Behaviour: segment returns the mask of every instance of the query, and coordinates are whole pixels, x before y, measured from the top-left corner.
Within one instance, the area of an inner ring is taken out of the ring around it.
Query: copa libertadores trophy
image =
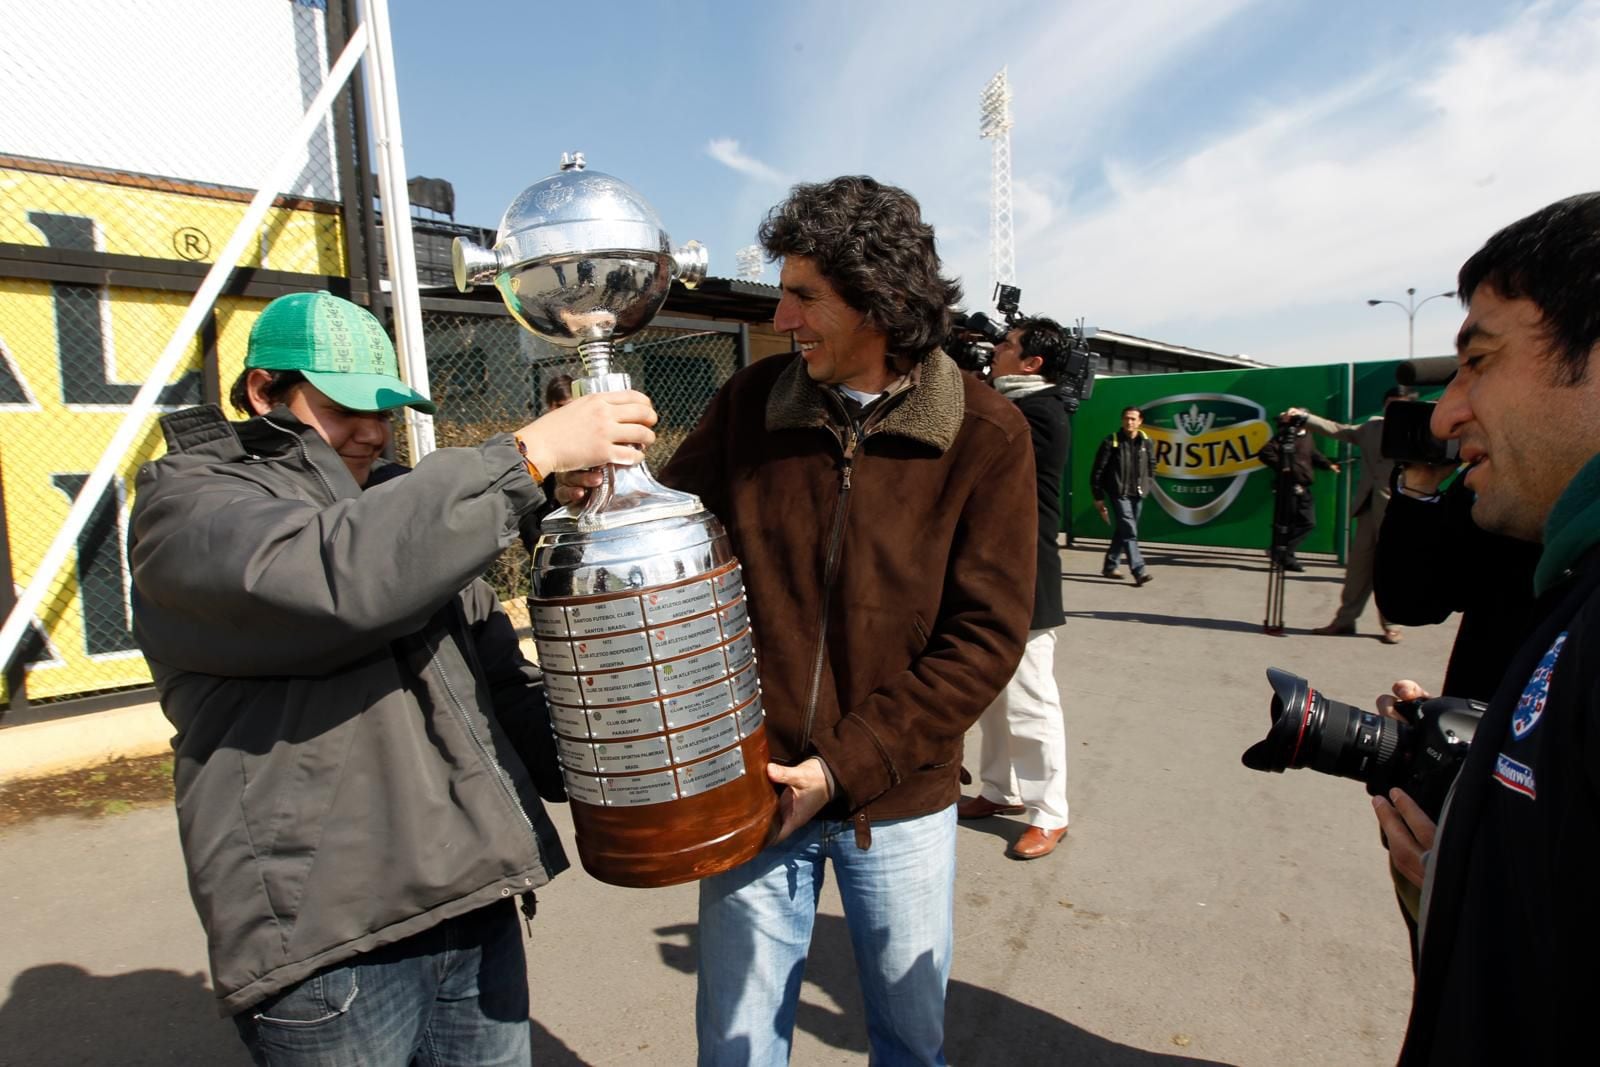
[[[623,886],[663,886],[701,878],[744,862],[763,847],[772,824],[776,798],[765,773],[768,751],[750,626],[740,567],[721,524],[694,496],[662,487],[642,464],[605,467],[604,484],[577,507],[558,510],[544,520],[533,554],[531,616],[583,867],[597,879]],[[581,153],[562,156],[560,171],[524,189],[506,210],[492,250],[457,237],[453,249],[454,280],[461,290],[492,280],[516,321],[539,338],[580,351],[587,376],[572,384],[576,395],[630,388],[629,377],[611,370],[614,343],[644,327],[659,310],[675,277],[692,287],[705,277],[707,251],[694,242],[675,251],[653,208],[625,182],[586,168]]]

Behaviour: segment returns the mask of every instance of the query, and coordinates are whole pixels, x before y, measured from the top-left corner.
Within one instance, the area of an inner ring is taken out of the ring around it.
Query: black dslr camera
[[[1459,462],[1459,440],[1440,440],[1432,434],[1430,423],[1436,404],[1432,402],[1393,400],[1385,406],[1380,450],[1384,458],[1400,462],[1439,465],[1447,465]]]
[[[1396,786],[1405,790],[1431,818],[1437,819],[1486,706],[1481,702],[1449,697],[1398,703],[1395,709],[1407,719],[1403,722],[1330,699],[1311,688],[1306,680],[1278,668],[1268,668],[1267,676],[1274,693],[1270,708],[1271,723],[1267,736],[1244,752],[1240,761],[1250,769],[1272,772],[1309,766],[1320,772],[1364,782],[1370,795],[1383,795]]]
[[[1395,400],[1386,404],[1380,450],[1384,458],[1398,462],[1443,465],[1459,462],[1459,441],[1442,440],[1433,436],[1430,425],[1436,403],[1416,400]],[[1396,367],[1396,385],[1406,387],[1447,384],[1458,369],[1456,356],[1442,356],[1408,360]]]

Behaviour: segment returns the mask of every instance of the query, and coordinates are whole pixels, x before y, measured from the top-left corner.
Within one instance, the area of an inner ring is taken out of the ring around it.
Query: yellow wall
[[[157,290],[55,285],[49,282],[0,276],[0,469],[13,578],[19,589],[27,586],[73,503],[59,482],[89,474],[119,427],[134,389],[145,381],[190,302],[190,293]],[[188,387],[147,420],[131,453],[121,459],[114,482],[117,526],[105,540],[89,583],[100,591],[88,605],[80,588],[78,551],[55,578],[38,616],[49,636],[46,658],[30,668],[26,692],[30,700],[75,695],[149,682],[148,669],[128,638],[126,524],[137,466],[163,451],[156,416],[197,400],[201,347],[194,339],[173,381]],[[49,243],[30,211],[90,220],[100,252],[172,259],[205,243],[214,251],[224,246],[246,205],[240,201],[0,169],[0,241],[38,245]],[[345,272],[338,215],[321,211],[273,209],[264,240],[252,241],[241,264],[322,275]],[[219,377],[224,392],[242,367],[249,330],[265,301],[224,298],[217,305]]]

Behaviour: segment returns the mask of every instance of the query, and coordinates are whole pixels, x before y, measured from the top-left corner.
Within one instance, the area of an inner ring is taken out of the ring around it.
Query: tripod
[[[1263,633],[1280,637],[1284,632],[1283,611],[1286,582],[1286,565],[1289,558],[1291,533],[1296,511],[1296,492],[1299,488],[1292,473],[1297,425],[1291,424],[1281,429],[1271,444],[1276,454],[1274,492],[1274,511],[1269,559],[1268,582]]]

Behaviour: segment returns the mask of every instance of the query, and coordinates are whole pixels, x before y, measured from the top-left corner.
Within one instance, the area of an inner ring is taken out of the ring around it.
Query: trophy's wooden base
[[[768,750],[764,726],[740,742],[746,771],[734,781],[698,795],[642,806],[600,806],[573,799],[571,805],[578,850],[583,869],[600,881],[624,887],[651,888],[681,884],[726,871],[754,857],[767,844],[776,829],[776,791],[767,776]]]

